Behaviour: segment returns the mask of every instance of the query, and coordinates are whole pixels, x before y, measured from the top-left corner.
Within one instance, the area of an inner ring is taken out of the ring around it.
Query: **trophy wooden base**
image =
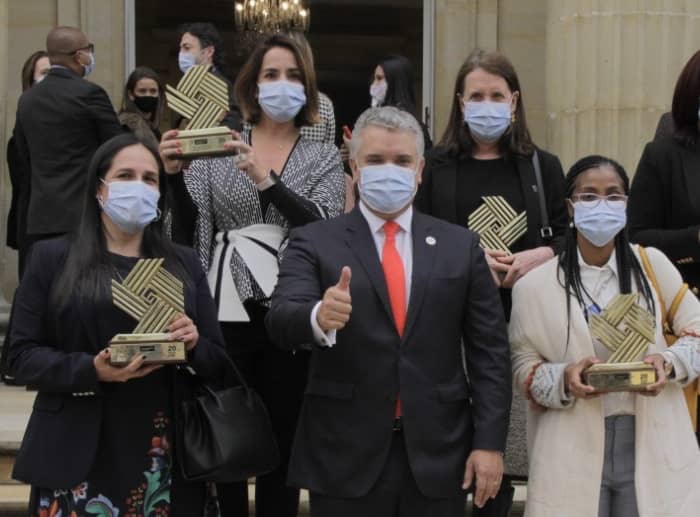
[[[115,366],[127,366],[136,355],[145,355],[144,364],[170,364],[186,362],[186,348],[184,342],[168,341],[169,334],[163,333],[156,334],[117,334],[110,342],[109,348],[110,352],[110,363]]]
[[[204,157],[211,157],[226,156],[236,154],[234,150],[224,148],[224,143],[232,141],[231,130],[227,127],[222,126],[218,127],[189,130],[179,130],[177,138],[181,145],[183,159],[192,159]]]
[[[657,380],[657,376],[655,368],[649,364],[641,362],[633,362],[629,363],[602,363],[591,366],[583,374],[585,383],[595,388],[597,392],[636,391],[645,391],[647,386],[654,384]]]

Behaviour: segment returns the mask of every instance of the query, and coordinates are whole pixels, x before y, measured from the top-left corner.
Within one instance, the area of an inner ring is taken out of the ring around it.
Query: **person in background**
[[[653,516],[684,517],[696,514],[700,504],[700,457],[681,388],[700,375],[700,302],[686,290],[670,325],[679,339],[668,348],[663,334],[662,307],[670,308],[684,281],[670,260],[656,248],[645,249],[649,264],[645,266],[639,247],[629,244],[626,228],[626,207],[630,181],[621,165],[603,156],[588,156],[574,163],[565,179],[569,218],[561,253],[521,279],[513,288],[513,308],[509,330],[515,387],[531,401],[528,410],[528,448],[530,467],[525,514],[540,517],[648,517]],[[605,309],[618,294],[634,294],[636,302],[653,316],[655,323],[654,341],[649,343],[642,360],[655,368],[658,380],[641,392],[617,392],[602,394],[585,383],[583,372],[591,365],[608,359],[612,352],[590,333],[591,316]],[[658,287],[652,282],[649,271],[658,279]]]
[[[163,84],[157,73],[148,67],[137,67],[129,76],[124,88],[121,109],[118,116],[120,123],[140,139],[157,148],[161,138],[160,126],[166,104]]]
[[[632,184],[628,210],[630,235],[633,242],[658,248],[674,262],[691,291],[697,297],[700,293],[700,101],[700,50],[690,58],[681,72],[676,83],[672,104],[672,121],[670,134],[647,144],[640,159]],[[689,408],[697,420],[698,414],[698,393],[692,394],[690,389],[686,392]]]
[[[219,309],[219,316],[228,351],[250,384],[260,394],[268,408],[280,450],[281,462],[277,469],[256,479],[255,512],[256,517],[295,517],[298,511],[299,491],[286,485],[287,467],[306,381],[309,355],[279,350],[270,342],[264,323],[272,290],[276,282],[280,257],[285,249],[289,230],[320,219],[332,218],[342,213],[344,203],[343,172],[337,147],[310,141],[301,132],[301,127],[318,123],[318,97],[314,71],[295,42],[285,35],[274,35],[263,40],[251,54],[239,74],[235,86],[236,98],[250,127],[241,134],[233,133],[235,140],[229,146],[237,155],[210,159],[197,159],[188,164],[179,160],[179,144],[176,130],[166,132],[161,143],[161,151],[171,183],[179,192],[177,209],[195,222],[194,242],[202,265],[209,273],[210,285]],[[218,494],[223,516],[248,516],[248,485],[243,482],[231,485],[218,485]]]
[[[369,89],[370,103],[371,107],[390,106],[396,107],[413,115],[419,123],[423,132],[425,151],[429,152],[432,147],[432,141],[427,127],[421,120],[416,100],[415,81],[413,66],[406,57],[398,55],[389,55],[375,65]],[[346,163],[349,158],[349,144],[351,136],[343,133],[343,143],[341,147],[341,155]],[[345,202],[349,210],[355,205],[356,193],[354,188],[350,191],[353,197]]]
[[[358,205],[351,213],[294,230],[284,257],[266,324],[273,341],[289,351],[313,342],[311,367],[289,470],[289,483],[310,490],[311,514],[315,517],[391,516],[396,517],[464,517],[466,488],[476,486],[476,504],[480,506],[499,491],[511,393],[509,350],[502,307],[476,234],[418,212],[411,207],[424,164],[422,131],[413,115],[393,107],[369,108],[358,119],[351,144],[351,164],[360,193]]]
[[[24,163],[18,155],[15,138],[13,135],[8,142],[7,149],[7,158],[8,168],[12,190],[12,197],[7,222],[7,246],[18,251],[18,257],[19,277],[21,278],[26,257],[26,220],[29,201],[30,178],[31,170],[22,167]],[[22,68],[21,74],[22,92],[26,91],[35,84],[41,82],[49,72],[50,64],[47,51],[40,50],[32,54],[25,62]]]
[[[493,205],[484,205],[489,197],[499,196],[513,216],[489,212],[489,217],[505,218],[482,229],[482,243],[495,284],[499,287],[506,318],[510,317],[512,287],[531,270],[554,256],[554,247],[562,240],[567,220],[564,199],[564,177],[559,158],[536,147],[531,138],[526,121],[522,90],[515,69],[506,57],[498,53],[476,49],[467,58],[457,73],[449,122],[440,142],[427,157],[423,180],[414,204],[419,211],[462,226],[470,227],[469,220]],[[501,517],[509,515],[514,491],[511,480],[527,476],[525,400],[514,391],[504,479],[499,495],[482,509],[474,508],[474,516]],[[491,233],[493,224],[507,225],[516,214],[524,218],[514,239],[503,249],[492,249],[499,240],[487,239],[484,229]],[[534,162],[536,156],[540,164],[542,193],[537,179]],[[545,212],[548,222],[542,219]]]
[[[132,333],[137,321],[112,303],[111,281],[123,281],[140,258],[163,258],[165,269],[184,283],[184,313],[174,316],[167,331],[173,341],[185,342],[188,363],[207,381],[222,381],[226,376],[224,344],[206,277],[193,250],[172,244],[163,231],[160,212],[165,211],[165,179],[158,152],[128,132],[111,139],[96,150],[85,176],[85,193],[79,230],[72,236],[37,242],[16,296],[14,325],[11,331],[10,370],[17,379],[39,390],[13,471],[13,478],[31,485],[30,516],[162,515],[189,517],[203,514],[206,491],[204,483],[184,482],[174,451],[174,423],[172,409],[181,403],[174,366],[146,365],[139,354],[126,367],[111,365],[108,344],[115,334]]]
[[[181,27],[178,60],[179,69],[183,74],[196,65],[212,65],[211,72],[227,83],[229,98],[229,110],[220,124],[237,131],[242,130],[242,121],[240,109],[236,103],[232,83],[226,75],[224,45],[220,34],[213,24],[204,22],[188,23]]]
[[[102,143],[123,132],[111,102],[103,88],[85,79],[95,68],[94,47],[82,31],[71,27],[56,27],[49,32],[46,43],[51,67],[45,79],[23,93],[19,101],[14,135],[19,159],[25,169],[30,171],[31,188],[27,216],[27,246],[36,241],[66,234],[77,229],[81,215],[81,202],[85,187],[85,177],[90,158]]]
[[[21,280],[25,265],[28,245],[26,240],[27,212],[29,203],[31,170],[26,167],[26,162],[22,160],[18,153],[14,135],[8,140],[7,151],[7,161],[12,193],[10,208],[7,218],[7,234],[6,243],[8,247],[18,251],[18,275]],[[48,73],[50,65],[48,55],[45,51],[41,50],[32,54],[25,62],[22,68],[21,77],[22,88],[23,92],[44,79]],[[0,351],[0,381],[11,385],[16,383],[7,372],[7,361],[9,345],[9,334],[12,324],[12,310],[2,349]]]

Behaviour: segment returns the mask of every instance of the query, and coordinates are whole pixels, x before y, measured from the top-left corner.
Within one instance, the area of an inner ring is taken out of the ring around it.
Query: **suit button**
[[[690,290],[692,291],[694,295],[698,296],[700,293],[700,289],[699,291],[698,287],[694,287]]]

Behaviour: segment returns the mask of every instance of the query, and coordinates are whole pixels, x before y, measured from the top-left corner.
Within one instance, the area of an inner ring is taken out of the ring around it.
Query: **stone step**
[[[24,388],[7,386],[0,384],[0,449],[0,517],[13,517],[26,516],[26,510],[29,498],[29,487],[11,479],[11,472],[15,456],[19,449],[26,425],[29,418],[34,398],[37,393],[28,391]],[[512,517],[522,516],[527,489],[524,485],[516,485],[515,502]],[[300,499],[299,517],[305,517],[309,516],[308,492],[302,491]],[[254,515],[254,500],[255,488],[253,483],[248,484],[251,509],[250,515]],[[464,516],[468,516],[472,513],[467,510]]]

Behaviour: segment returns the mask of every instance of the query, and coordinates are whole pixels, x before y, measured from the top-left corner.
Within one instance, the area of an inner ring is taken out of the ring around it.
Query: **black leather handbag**
[[[177,409],[175,432],[176,455],[184,479],[188,481],[208,481],[226,483],[241,481],[272,471],[279,463],[279,453],[267,409],[257,393],[250,388],[231,359],[228,360],[240,383],[238,386],[217,390],[204,381],[189,367],[179,368],[180,375],[179,380],[189,385],[189,395],[184,397]]]

